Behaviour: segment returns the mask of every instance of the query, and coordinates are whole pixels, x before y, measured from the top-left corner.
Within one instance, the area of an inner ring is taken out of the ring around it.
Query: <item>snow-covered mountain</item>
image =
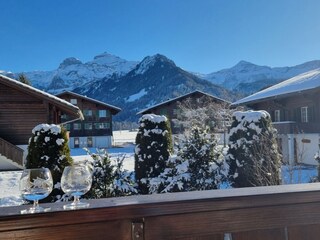
[[[199,74],[199,77],[210,81],[213,83],[218,84],[230,90],[239,92],[245,95],[248,95],[258,91],[264,88],[275,84],[305,72],[315,69],[320,68],[320,60],[315,60],[291,67],[277,67],[273,68],[266,66],[261,66],[245,61],[241,61],[233,67],[216,72],[205,75],[206,74]]]
[[[119,76],[123,76],[134,68],[139,62],[125,60],[117,56],[112,55],[108,53],[104,53],[99,55],[95,56],[93,60],[85,63],[83,63],[79,60],[73,57],[67,58],[61,63],[57,70],[49,71],[41,71],[23,72],[27,77],[31,81],[33,86],[47,91],[53,93],[61,92],[65,90],[71,90],[89,82],[99,80],[106,77],[110,77],[113,75]]]
[[[119,115],[119,119],[123,120],[131,118],[140,110],[174,97],[196,90],[200,90],[231,101],[244,97],[265,88],[305,72],[320,68],[320,60],[307,62],[293,67],[277,67],[273,68],[266,66],[260,66],[245,61],[241,61],[233,67],[208,74],[197,74],[188,72],[176,66],[173,61],[162,55],[158,54],[146,57],[141,62],[135,61],[128,61],[107,53],[103,53],[94,57],[92,61],[84,63],[74,57],[66,58],[56,70],[48,71],[41,71],[23,72],[27,77],[33,86],[52,93],[58,93],[68,89],[106,102],[122,108],[123,110]],[[19,73],[15,73],[0,71],[0,74],[8,76],[16,79]]]
[[[164,101],[190,92],[196,90],[200,90],[221,97],[231,100],[233,96],[230,92],[223,88],[208,81],[199,78],[192,74],[177,67],[173,61],[162,55],[156,54],[157,55],[145,57],[132,71],[122,77],[114,76],[101,80],[90,82],[78,88],[74,89],[75,92],[107,102],[122,108],[123,111],[117,115],[118,120],[133,120],[137,118],[136,113],[142,109]]]

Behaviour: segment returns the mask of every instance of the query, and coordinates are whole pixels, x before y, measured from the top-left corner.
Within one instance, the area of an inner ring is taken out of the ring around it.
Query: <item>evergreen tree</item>
[[[35,127],[32,131],[33,136],[29,139],[28,154],[26,158],[26,168],[39,168],[44,167],[50,169],[53,179],[54,188],[52,192],[44,201],[53,201],[60,198],[64,194],[60,187],[60,182],[63,170],[67,166],[72,165],[73,160],[70,155],[70,150],[68,145],[68,141],[67,134],[66,130],[57,125],[51,124],[40,124]]]
[[[189,178],[185,178],[184,185],[184,190],[186,191],[215,189],[218,188],[221,178],[219,174],[219,167],[223,164],[223,160],[221,150],[219,150],[217,140],[214,135],[209,133],[209,128],[205,128],[193,127],[191,130],[191,135],[182,142],[182,147],[178,151],[177,157],[181,162],[185,162],[184,166],[187,166],[187,171],[189,174]]]
[[[245,112],[235,112],[233,115],[233,122],[230,129],[229,136],[229,147],[226,159],[229,166],[228,172],[228,176],[232,186],[237,187],[264,186],[271,185],[278,185],[281,181],[280,177],[281,157],[278,151],[278,148],[276,140],[276,130],[272,127],[270,115],[265,111],[249,111]]]
[[[30,85],[31,85],[31,83],[27,77],[23,74],[19,74],[18,78],[18,82],[19,81],[25,84]]]
[[[135,188],[134,183],[132,176],[132,172],[123,169],[123,162],[125,156],[117,158],[114,164],[105,150],[98,150],[98,154],[91,154],[88,150],[87,152],[92,156],[93,160],[92,168],[93,166],[92,177],[93,177],[92,186],[90,190],[85,197],[90,198],[100,198],[115,197],[126,196],[134,194],[137,192]]]
[[[137,135],[136,139],[135,158],[135,176],[138,187],[138,191],[142,194],[147,194],[151,192],[149,190],[150,184],[153,180],[153,179],[157,179],[159,175],[163,172],[166,167],[166,163],[168,160],[173,150],[171,135],[171,131],[169,122],[165,116],[161,116],[153,114],[146,114],[141,117],[139,121],[140,126]],[[157,191],[157,192],[161,192],[161,185]]]

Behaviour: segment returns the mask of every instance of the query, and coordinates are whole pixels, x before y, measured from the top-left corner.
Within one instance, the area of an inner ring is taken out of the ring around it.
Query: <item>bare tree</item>
[[[175,126],[180,126],[186,136],[189,136],[193,127],[203,128],[209,128],[209,132],[222,133],[226,133],[228,126],[230,126],[232,121],[232,116],[233,112],[240,109],[230,108],[230,103],[223,101],[216,101],[211,98],[212,97],[204,96],[196,100],[191,98],[190,98],[178,103],[179,113],[176,118],[172,120]]]

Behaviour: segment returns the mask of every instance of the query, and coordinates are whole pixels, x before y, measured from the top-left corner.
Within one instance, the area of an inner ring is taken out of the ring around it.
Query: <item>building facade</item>
[[[0,75],[0,168],[5,169],[10,168],[10,164],[5,168],[4,163],[17,163],[14,168],[18,166],[23,167],[23,161],[26,157],[29,138],[32,136],[32,130],[36,125],[44,123],[53,124],[61,124],[63,120],[61,117],[62,112],[66,114],[71,121],[84,118],[79,108],[57,97],[10,78]]]
[[[297,164],[302,163],[315,165],[319,163],[314,158],[315,154],[319,153],[320,139],[320,70],[315,70],[310,72],[297,76],[259,92],[233,103],[232,105],[244,105],[255,110],[264,110],[268,111],[272,118],[273,124],[278,132],[278,144],[282,153],[284,161],[293,164]]]
[[[57,95],[58,97],[63,99],[78,107],[82,111],[84,116],[84,120],[65,124],[66,129],[69,131],[69,139],[70,148],[81,148],[85,147],[92,148],[90,147],[99,148],[108,148],[112,146],[113,139],[112,130],[112,116],[116,114],[121,111],[121,109],[106,103],[71,92],[67,91]],[[68,121],[67,115],[63,114],[61,117],[65,122],[69,122]]]

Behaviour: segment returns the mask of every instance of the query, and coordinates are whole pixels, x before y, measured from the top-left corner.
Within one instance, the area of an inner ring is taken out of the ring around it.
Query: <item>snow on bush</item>
[[[68,141],[67,134],[66,130],[58,125],[52,124],[38,124],[32,131],[32,136],[29,140],[28,150],[28,154],[26,158],[26,168],[38,168],[45,167],[50,169],[53,178],[54,186],[55,186],[52,192],[44,201],[54,201],[60,198],[63,194],[63,192],[60,188],[60,182],[61,176],[65,166],[68,166],[72,164],[72,159],[70,155],[70,150],[68,146]]]
[[[272,127],[270,115],[265,111],[252,111],[242,112],[238,111],[233,114],[233,121],[229,133],[229,149],[226,157],[227,167],[226,171],[231,184],[234,187],[262,186],[268,185],[276,185],[280,184],[280,172],[281,160],[276,140],[276,130]]]
[[[219,172],[220,167],[223,162],[223,157],[221,153],[221,149],[218,148],[217,140],[214,135],[209,133],[209,128],[203,128],[195,127],[191,129],[191,135],[183,141],[177,155],[181,160],[179,161],[185,162],[185,165],[189,167],[187,171],[190,176],[184,183],[184,190],[186,191],[215,189],[219,186],[221,179]]]
[[[147,194],[153,192],[161,192],[161,186],[156,190],[149,191],[150,184],[157,180],[159,175],[165,170],[167,162],[173,150],[171,136],[171,131],[169,122],[165,116],[161,116],[153,114],[144,114],[139,120],[139,128],[136,139],[135,158],[135,176],[138,187],[139,193],[143,194]]]
[[[177,156],[171,158],[166,162],[167,164],[165,169],[157,178],[153,178],[150,182],[149,189],[150,193],[157,192],[161,189],[161,192],[170,192],[187,191],[202,190],[217,189],[223,179],[220,173],[220,167],[223,165],[224,161],[221,151],[222,149],[218,147],[217,140],[214,135],[209,133],[209,128],[192,127],[190,135],[180,144],[178,151]]]
[[[120,157],[120,156],[116,159],[115,163],[112,163],[110,158],[105,149],[98,149],[96,154],[92,154],[87,150],[88,154],[90,154],[93,159],[92,166],[92,175],[93,179],[92,186],[90,190],[86,195],[86,197],[91,198],[100,198],[115,197],[126,196],[137,193],[133,179],[133,173],[123,169],[123,163],[125,156]]]

